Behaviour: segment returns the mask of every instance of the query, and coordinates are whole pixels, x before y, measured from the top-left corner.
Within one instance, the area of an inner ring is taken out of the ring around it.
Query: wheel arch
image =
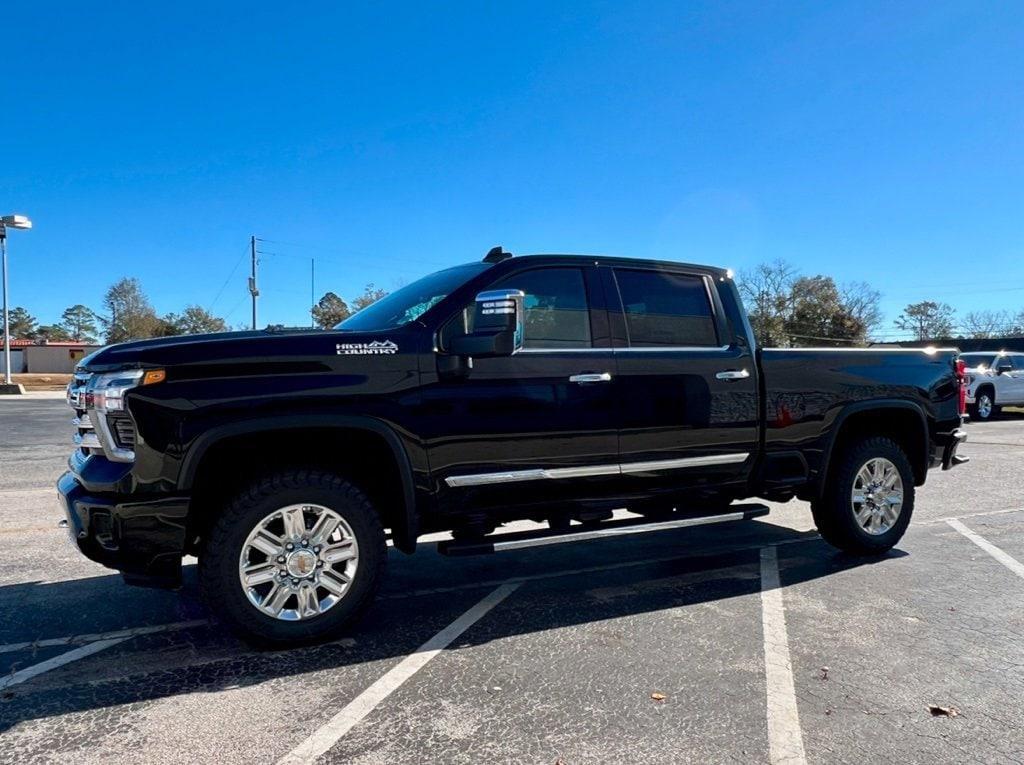
[[[915,402],[903,400],[882,400],[853,403],[845,407],[835,419],[824,448],[816,495],[821,496],[836,464],[835,456],[844,444],[865,436],[880,436],[892,438],[903,447],[914,471],[915,485],[924,484],[929,464],[930,448],[930,432],[927,415],[922,407]]]
[[[179,488],[193,495],[189,514],[190,542],[213,514],[203,512],[202,504],[219,488],[237,485],[243,478],[257,476],[261,471],[293,465],[311,459],[320,467],[338,470],[366,490],[375,499],[384,523],[391,528],[393,542],[396,548],[409,554],[415,551],[419,527],[412,466],[406,449],[397,433],[385,422],[370,417],[304,414],[267,417],[224,424],[207,430],[194,441],[183,459],[178,482]],[[276,445],[275,464],[261,462],[259,455],[267,445]],[[231,479],[223,483],[215,480],[217,471],[225,468],[231,470]],[[282,457],[281,444],[290,433],[297,437]]]
[[[994,383],[990,381],[979,383],[975,390],[975,400],[982,392],[987,391],[990,396],[992,404],[995,405],[997,400],[996,393],[996,387]]]

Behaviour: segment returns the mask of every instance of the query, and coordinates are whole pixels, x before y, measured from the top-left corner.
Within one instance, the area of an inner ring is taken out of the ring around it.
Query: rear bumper
[[[162,496],[140,500],[123,496],[90,493],[72,472],[67,472],[58,480],[57,487],[66,517],[71,538],[82,553],[91,560],[121,572],[128,583],[148,586],[177,588],[181,581],[181,562],[186,540],[186,520],[189,504],[188,498]]]
[[[969,457],[958,454],[959,446],[967,441],[968,436],[967,431],[962,428],[957,428],[951,432],[938,434],[933,444],[931,460],[931,467],[941,466],[943,470],[947,470],[969,461]]]

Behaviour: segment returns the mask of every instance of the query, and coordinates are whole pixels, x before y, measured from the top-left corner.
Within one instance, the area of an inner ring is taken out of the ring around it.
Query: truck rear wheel
[[[882,554],[892,548],[902,537],[911,520],[915,496],[914,476],[909,460],[899,444],[889,438],[875,437],[852,442],[837,458],[839,462],[820,499],[812,503],[812,513],[820,534],[830,544],[844,551],[858,555]]]
[[[970,407],[969,412],[972,419],[979,421],[989,420],[997,416],[999,412],[999,408],[995,405],[994,398],[994,394],[990,387],[983,387],[977,393],[975,399],[975,403]]]
[[[264,647],[282,647],[318,642],[335,636],[371,602],[382,576],[386,560],[385,537],[378,515],[363,492],[341,477],[325,472],[293,469],[259,480],[235,497],[215,523],[200,552],[199,575],[203,597],[211,613],[242,639]]]

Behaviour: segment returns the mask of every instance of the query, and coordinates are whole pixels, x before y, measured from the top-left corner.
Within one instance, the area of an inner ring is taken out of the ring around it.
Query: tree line
[[[825,344],[845,346],[865,345],[882,330],[883,316],[880,306],[881,293],[866,282],[855,282],[839,285],[829,276],[802,276],[795,267],[782,259],[742,272],[737,281],[758,343],[763,347],[811,346]],[[1024,309],[1018,312],[982,310],[968,313],[958,322],[955,308],[946,303],[926,300],[907,305],[893,323],[894,328],[918,341],[943,340],[959,338],[982,339],[1024,335]]]
[[[17,306],[9,311],[10,334],[13,339],[24,339],[41,343],[67,341],[95,344],[102,340],[107,344],[150,338],[227,331],[229,327],[225,319],[196,304],[186,306],[181,312],[158,315],[137,278],[126,277],[111,285],[103,297],[103,312],[97,312],[82,304],[76,304],[64,310],[59,321],[53,324],[40,324],[25,307]],[[328,292],[312,310],[314,320],[320,327],[330,328],[353,313],[383,297],[387,292],[370,283],[362,294],[352,300],[353,309],[334,292]]]
[[[64,310],[59,321],[54,324],[41,324],[23,307],[15,307],[10,312],[10,333],[13,339],[25,339],[41,342],[70,341],[96,345],[101,336],[107,344],[146,338],[221,331],[228,329],[226,322],[198,305],[189,305],[180,313],[169,313],[159,316],[146,296],[138,279],[127,277],[110,286],[104,296],[103,305],[105,313],[99,313],[82,304],[76,304]]]

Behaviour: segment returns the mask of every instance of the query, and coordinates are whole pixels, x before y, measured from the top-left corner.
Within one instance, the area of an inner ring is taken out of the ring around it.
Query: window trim
[[[716,292],[710,278],[707,274],[675,269],[658,269],[647,267],[616,264],[608,267],[615,290],[615,298],[618,304],[616,309],[621,319],[621,324],[624,335],[625,346],[615,348],[616,352],[636,353],[641,352],[677,352],[682,351],[693,352],[726,351],[730,349],[731,345],[722,341],[728,334],[723,327],[723,312],[717,298]],[[620,270],[640,272],[650,274],[666,274],[700,279],[703,283],[713,326],[717,345],[642,346],[632,345],[627,314],[617,274]]]

